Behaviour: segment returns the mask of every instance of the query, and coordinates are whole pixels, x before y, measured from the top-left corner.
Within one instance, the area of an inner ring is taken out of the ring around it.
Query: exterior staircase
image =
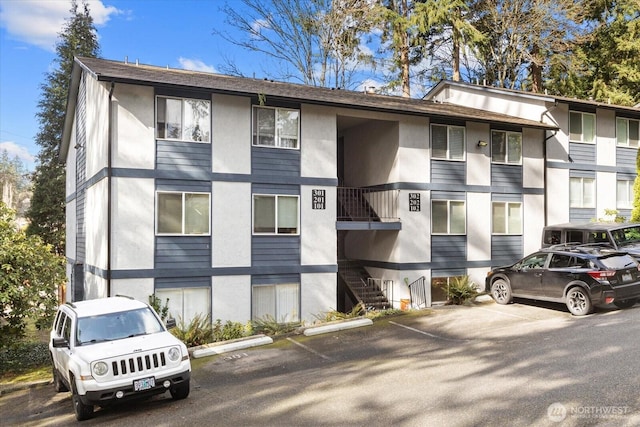
[[[338,272],[339,276],[344,283],[353,300],[363,304],[366,310],[382,310],[390,308],[391,304],[380,285],[380,280],[373,279],[362,265],[354,261],[345,260],[339,262],[339,267]]]

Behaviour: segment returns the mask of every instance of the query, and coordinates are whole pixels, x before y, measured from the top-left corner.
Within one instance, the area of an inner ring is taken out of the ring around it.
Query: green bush
[[[197,346],[213,342],[213,329],[209,315],[205,316],[198,314],[187,324],[181,318],[176,327],[170,330],[172,334],[185,343],[189,347]]]
[[[301,326],[301,322],[278,322],[272,315],[267,315],[263,318],[252,321],[252,328],[254,332],[271,336],[287,334],[294,331]]]
[[[50,357],[48,347],[48,343],[44,342],[20,341],[9,347],[0,347],[0,375],[8,372],[17,373],[33,368],[44,366],[50,364]]]
[[[160,316],[163,323],[167,317],[169,313],[169,309],[168,305],[169,301],[169,297],[165,301],[163,306],[162,300],[154,294],[149,295],[149,304],[156,312]]]
[[[443,286],[448,298],[448,303],[455,305],[461,305],[473,300],[479,293],[475,284],[475,283],[470,280],[469,276],[459,276],[461,277],[456,277],[450,280],[447,287]]]
[[[241,338],[252,334],[252,329],[251,324],[247,324],[246,326],[241,323],[228,321],[223,325],[220,319],[217,319],[215,324],[213,326],[213,338],[214,342],[231,340]]]
[[[323,315],[315,315],[316,319],[320,322],[328,322],[355,318],[363,315],[367,312],[364,305],[361,301],[353,307],[349,312],[345,313],[334,310],[328,312]]]

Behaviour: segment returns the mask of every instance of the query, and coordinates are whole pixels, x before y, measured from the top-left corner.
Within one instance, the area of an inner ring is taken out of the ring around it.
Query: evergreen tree
[[[70,11],[71,15],[59,35],[60,39],[56,46],[57,57],[54,61],[58,67],[46,75],[45,83],[41,85],[42,94],[38,106],[39,110],[37,115],[41,127],[36,137],[36,142],[41,148],[37,158],[38,162],[33,177],[34,186],[30,209],[27,213],[30,224],[27,234],[40,236],[45,243],[52,245],[56,253],[61,254],[65,253],[65,174],[64,159],[58,159],[66,111],[66,104],[74,56],[97,57],[99,50],[96,31],[89,10],[88,4],[83,0],[81,12],[76,1],[72,0]]]

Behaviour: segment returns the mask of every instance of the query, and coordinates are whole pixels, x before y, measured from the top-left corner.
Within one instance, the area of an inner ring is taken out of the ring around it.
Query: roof
[[[334,89],[260,79],[240,77],[186,70],[93,58],[75,58],[67,107],[67,120],[64,127],[62,158],[66,155],[72,122],[78,90],[80,70],[84,70],[98,80],[107,82],[169,87],[196,90],[203,90],[215,93],[250,96],[261,95],[283,101],[297,102],[355,109],[424,116],[449,120],[467,120],[549,130],[556,130],[556,126],[540,122],[483,110],[404,97],[373,94],[340,89]]]
[[[574,105],[581,105],[587,107],[612,109],[618,111],[630,113],[640,116],[640,104],[633,107],[581,99],[559,96],[550,95],[545,93],[539,93],[510,89],[487,86],[463,82],[458,82],[446,80],[442,80],[423,97],[426,101],[431,99],[444,88],[448,86],[453,86],[469,88],[478,91],[484,91],[490,93],[510,94],[517,97],[521,97],[533,99],[538,99],[547,102],[561,102]]]
[[[114,296],[116,297],[103,298],[80,301],[72,303],[72,307],[79,317],[83,317],[116,312],[120,312],[138,309],[148,307],[145,303],[139,301],[128,297]]]

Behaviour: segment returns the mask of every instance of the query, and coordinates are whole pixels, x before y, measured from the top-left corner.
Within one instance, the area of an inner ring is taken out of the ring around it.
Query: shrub
[[[165,321],[169,313],[169,309],[168,305],[169,301],[169,298],[166,299],[164,305],[162,304],[162,300],[154,294],[148,296],[150,305],[161,318],[162,321]]]
[[[205,316],[198,314],[187,324],[181,318],[175,328],[171,329],[171,333],[179,339],[184,342],[187,347],[193,347],[213,342],[213,329],[209,315]]]
[[[271,336],[280,335],[292,332],[301,326],[301,322],[278,322],[272,315],[267,315],[263,318],[252,321],[252,328],[255,333],[260,333]]]
[[[316,319],[321,322],[329,322],[333,321],[349,319],[361,316],[365,314],[366,312],[365,306],[362,302],[358,302],[349,312],[345,313],[334,310],[328,312],[323,315],[315,315]]]
[[[0,375],[8,372],[17,373],[33,368],[50,365],[50,356],[47,342],[19,341],[12,346],[0,348]]]
[[[240,338],[251,335],[252,331],[251,324],[243,325],[243,323],[227,321],[223,326],[220,319],[217,319],[215,324],[213,326],[213,340],[214,342],[231,340]]]
[[[461,277],[456,277],[450,280],[447,287],[443,287],[447,295],[449,303],[455,305],[462,305],[474,299],[479,293],[475,284],[475,283],[470,280],[469,276],[459,276]]]

